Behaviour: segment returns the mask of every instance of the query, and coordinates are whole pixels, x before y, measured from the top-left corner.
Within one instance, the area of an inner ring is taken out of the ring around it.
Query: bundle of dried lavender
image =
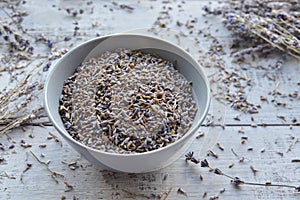
[[[300,5],[298,0],[286,0],[288,1],[270,0],[263,1],[257,0],[236,0],[228,1],[226,0],[220,7],[213,9],[209,7],[203,7],[207,14],[218,15],[222,15],[224,19],[224,23],[229,30],[231,30],[234,34],[239,36],[248,41],[249,47],[234,54],[236,57],[251,53],[253,51],[257,51],[267,49],[271,47],[278,49],[300,60],[300,39],[299,35],[300,31]]]
[[[12,129],[39,117],[44,115],[42,104],[41,106],[39,97],[43,88],[46,75],[42,73],[47,71],[51,64],[51,61],[59,57],[67,51],[59,51],[53,46],[53,42],[45,37],[44,36],[34,37],[23,28],[22,23],[27,13],[22,10],[22,5],[21,1],[4,1],[6,2],[1,2],[0,11],[4,14],[0,16],[0,40],[2,47],[0,59],[0,76],[4,77],[3,82],[0,88],[0,125],[2,126],[0,130],[0,136]],[[37,44],[41,44],[46,47],[47,50],[46,54],[51,56],[37,56],[34,52]]]

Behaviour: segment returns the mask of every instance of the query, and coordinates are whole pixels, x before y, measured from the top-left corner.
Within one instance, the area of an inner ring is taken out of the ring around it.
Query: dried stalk
[[[292,188],[296,190],[294,191],[300,192],[300,186],[289,185],[285,184],[274,184],[270,182],[263,183],[247,182],[242,180],[238,177],[234,177],[226,174],[218,168],[213,168],[206,159],[205,159],[201,161],[195,158],[194,156],[194,152],[189,152],[185,155],[186,161],[192,162],[196,164],[200,164],[200,166],[205,168],[209,168],[212,173],[226,177],[232,180],[230,182],[236,186],[245,185],[260,186],[264,186],[277,187]]]
[[[45,166],[47,170],[51,173],[51,177],[57,182],[58,181],[54,178],[58,177],[56,176],[64,178],[64,175],[54,171],[51,169],[50,169],[48,164],[42,161],[31,151],[30,152],[36,161],[37,161],[41,164]]]

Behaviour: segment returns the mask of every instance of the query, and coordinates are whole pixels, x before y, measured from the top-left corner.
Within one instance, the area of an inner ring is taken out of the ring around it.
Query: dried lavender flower
[[[233,181],[232,179],[231,182],[231,183],[235,185],[236,186],[238,186],[245,183],[238,177],[234,177]]]
[[[235,53],[235,56],[243,56],[252,52],[259,51],[263,51],[263,49],[271,47],[287,53],[295,58],[300,59],[300,40],[299,36],[300,30],[300,22],[297,10],[300,10],[299,3],[293,0],[284,2],[278,1],[269,1],[262,3],[258,0],[248,0],[242,1],[234,0],[232,1],[224,1],[223,5],[213,9],[207,6],[204,7],[204,11],[208,14],[213,15],[221,15],[224,19],[224,25],[236,35],[244,39],[250,47]]]
[[[125,153],[139,153],[151,151],[165,146],[178,140],[186,133],[191,126],[194,117],[197,111],[197,107],[192,95],[192,86],[191,82],[187,81],[184,76],[175,69],[173,63],[155,55],[135,50],[123,49],[119,48],[112,51],[108,51],[83,63],[78,67],[76,72],[65,81],[62,92],[59,108],[59,112],[62,118],[65,128],[74,139],[90,147],[108,152]]]
[[[201,161],[201,167],[210,167],[210,166],[207,160],[205,159]]]
[[[242,180],[238,177],[233,177],[222,172],[219,168],[215,168],[211,167],[206,159],[203,160],[199,162],[201,167],[204,167],[209,168],[210,172],[212,172],[212,173],[226,177],[230,179],[232,184],[236,186],[239,186],[243,184],[245,185],[260,186],[266,186],[279,187],[292,188],[296,190],[298,192],[300,192],[300,186],[289,185],[281,184],[274,184],[270,182],[263,183],[247,182]],[[185,155],[186,159],[186,160],[190,160],[195,159],[193,155],[193,152],[189,152],[189,153]]]
[[[216,168],[212,171],[216,174],[219,175],[223,175],[223,173],[220,169]]]
[[[189,152],[184,156],[186,157],[186,161],[190,161],[196,164],[198,164],[200,161],[193,156],[194,152]]]

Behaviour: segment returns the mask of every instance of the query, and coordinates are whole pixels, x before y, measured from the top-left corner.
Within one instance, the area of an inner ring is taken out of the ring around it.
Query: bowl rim
[[[44,86],[44,106],[48,117],[56,129],[61,135],[70,140],[69,142],[74,143],[89,151],[106,155],[111,156],[132,157],[157,153],[173,147],[175,145],[186,139],[192,134],[196,132],[199,128],[204,120],[209,110],[211,102],[211,96],[209,87],[209,83],[204,71],[201,66],[190,53],[185,50],[181,47],[176,44],[156,36],[140,33],[116,33],[114,34],[109,34],[102,36],[96,37],[85,41],[77,45],[72,48],[57,61],[52,68],[47,77]],[[146,152],[136,153],[137,152],[128,153],[124,153],[108,152],[101,150],[95,149],[84,144],[72,138],[65,128],[62,128],[52,114],[54,111],[48,106],[48,102],[51,98],[48,95],[48,89],[49,83],[54,74],[55,68],[57,68],[64,58],[71,54],[79,48],[89,43],[99,40],[111,37],[117,37],[120,36],[133,36],[144,37],[160,41],[169,45],[173,46],[184,53],[188,58],[188,59],[193,61],[196,65],[195,70],[199,71],[205,84],[206,91],[207,95],[205,102],[205,106],[204,110],[201,114],[200,118],[197,122],[193,128],[193,126],[179,139],[172,143],[160,148]]]

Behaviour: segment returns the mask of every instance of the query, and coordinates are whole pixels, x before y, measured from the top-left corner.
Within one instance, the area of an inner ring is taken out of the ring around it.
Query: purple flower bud
[[[50,48],[52,48],[54,43],[53,41],[49,39],[48,41],[47,39],[47,46]]]

